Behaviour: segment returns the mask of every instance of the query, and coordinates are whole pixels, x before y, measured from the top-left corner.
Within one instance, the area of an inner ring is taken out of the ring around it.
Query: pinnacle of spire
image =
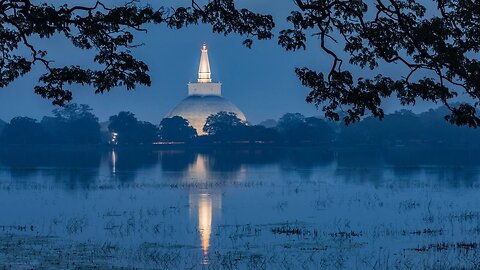
[[[203,42],[201,51],[201,55],[199,67],[198,76],[198,83],[211,83],[211,74],[208,56],[208,52],[206,43],[204,42]]]

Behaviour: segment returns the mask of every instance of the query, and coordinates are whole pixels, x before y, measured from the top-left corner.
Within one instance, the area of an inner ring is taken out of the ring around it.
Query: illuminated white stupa
[[[221,96],[221,83],[216,83],[212,82],[207,47],[205,43],[202,44],[201,55],[199,67],[197,83],[188,83],[188,97],[183,100],[171,111],[167,114],[166,118],[170,118],[176,116],[180,116],[188,120],[191,126],[194,127],[199,135],[205,134],[203,130],[207,117],[222,111],[235,113],[240,120],[246,121],[245,115],[233,104]]]

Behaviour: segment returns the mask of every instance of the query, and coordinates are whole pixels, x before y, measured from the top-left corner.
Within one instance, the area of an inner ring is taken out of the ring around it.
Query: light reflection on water
[[[213,269],[232,268],[244,269],[265,267],[274,269],[303,267],[312,270],[323,264],[326,268],[368,268],[369,263],[392,267],[395,260],[414,265],[429,265],[435,268],[434,261],[443,259],[455,262],[459,247],[473,247],[459,259],[461,266],[470,267],[476,263],[476,244],[480,245],[480,213],[476,207],[480,202],[478,195],[480,161],[476,159],[477,153],[465,150],[445,151],[418,149],[370,152],[348,151],[326,151],[317,149],[261,150],[162,151],[117,149],[104,151],[86,150],[51,151],[31,149],[27,151],[0,151],[0,206],[0,239],[9,249],[0,244],[0,262],[9,262],[15,257],[26,260],[37,255],[36,261],[52,261],[54,250],[70,251],[69,260],[79,265],[98,264],[170,269],[197,268],[204,264]],[[34,245],[11,248],[18,241]],[[442,242],[443,251],[429,247]],[[72,267],[62,261],[58,269]],[[80,243],[83,247],[78,250],[70,243]],[[14,237],[35,237],[35,239],[18,239]],[[43,252],[30,253],[39,247]],[[79,255],[83,252],[96,255]]]
[[[117,156],[115,150],[112,150],[111,153],[111,158],[112,170],[112,174],[115,174],[116,172],[116,164]]]
[[[211,233],[212,221],[212,201],[208,194],[200,194],[198,201],[198,218],[199,222],[198,224],[198,228],[200,235],[202,245],[204,260],[203,258],[203,263],[208,264],[208,251]]]
[[[217,194],[216,198],[212,199],[212,195],[207,193],[199,193],[201,194],[190,193],[189,198],[189,205],[191,210],[191,214],[198,219],[198,232],[200,236],[201,247],[203,252],[202,264],[208,264],[209,260],[209,253],[210,239],[212,235],[212,222],[214,213],[214,209],[217,211],[221,210],[221,198]],[[193,211],[197,211],[194,214]]]
[[[208,264],[209,262],[208,254],[210,243],[210,239],[212,232],[212,217],[215,209],[217,213],[221,211],[221,194],[212,190],[204,189],[199,190],[191,189],[189,195],[189,202],[190,212],[192,215],[193,210],[197,210],[196,217],[198,220],[198,231],[200,236],[201,246],[203,253],[202,264]],[[183,180],[188,184],[208,184],[209,182],[214,176],[209,175],[208,162],[208,157],[204,154],[197,154],[194,162],[188,166],[187,173]],[[240,179],[240,173],[237,173],[236,179]]]

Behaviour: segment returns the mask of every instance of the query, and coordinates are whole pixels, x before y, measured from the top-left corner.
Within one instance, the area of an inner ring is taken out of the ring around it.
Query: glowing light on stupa
[[[202,45],[201,53],[200,66],[199,64],[198,80],[197,78],[198,83],[210,83],[212,82],[211,78],[211,74],[208,56],[208,52],[207,47],[205,41]]]

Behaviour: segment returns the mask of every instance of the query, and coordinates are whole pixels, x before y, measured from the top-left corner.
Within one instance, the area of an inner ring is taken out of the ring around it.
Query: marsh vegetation
[[[480,196],[480,161],[470,158],[477,153],[465,150],[437,150],[391,149],[387,151],[357,151],[346,150],[330,152],[318,149],[298,149],[270,152],[263,150],[225,150],[192,152],[177,150],[161,151],[105,150],[70,150],[61,151],[0,151],[0,263],[6,269],[48,268],[55,269],[100,267],[119,268],[197,269],[346,269],[354,268],[373,269],[444,269],[457,268],[474,269],[480,267]]]

